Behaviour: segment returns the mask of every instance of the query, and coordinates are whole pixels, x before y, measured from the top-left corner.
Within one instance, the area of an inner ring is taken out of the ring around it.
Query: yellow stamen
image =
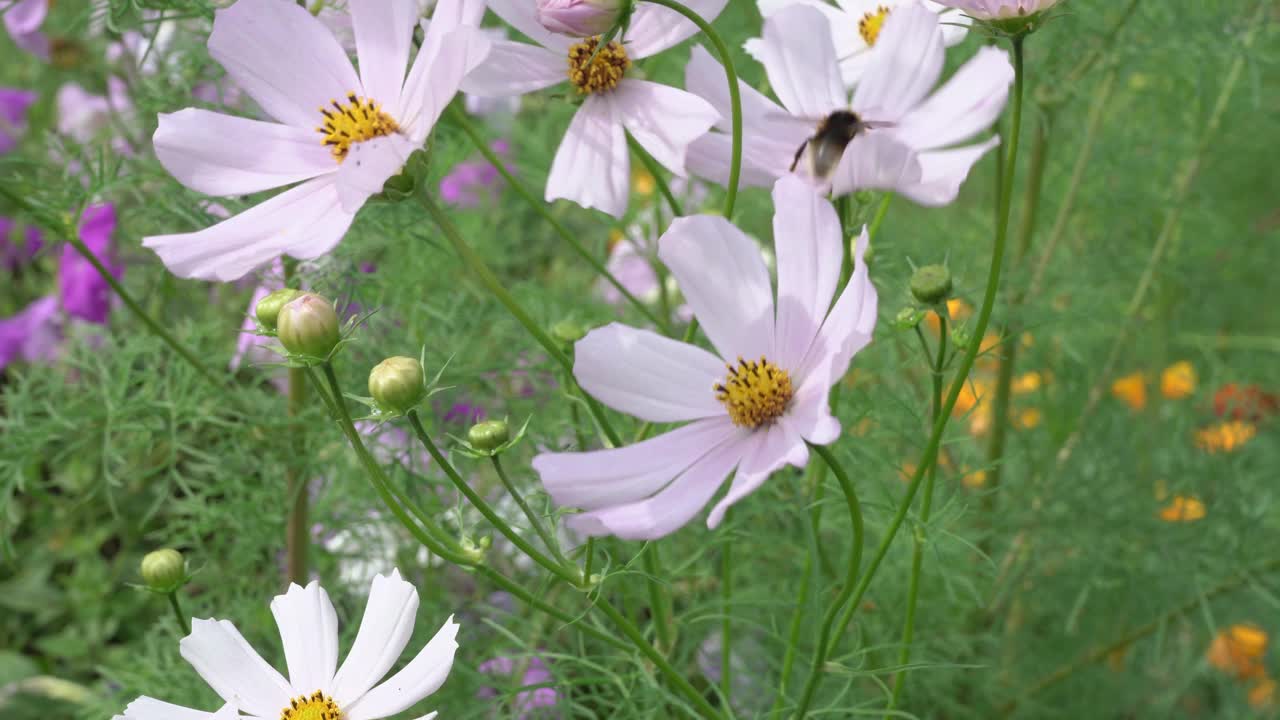
[[[597,52],[600,37],[592,37],[571,46],[568,55],[568,76],[570,81],[576,88],[579,94],[590,94],[612,90],[616,87],[632,64],[623,46],[615,41],[611,41]]]
[[[282,710],[280,720],[344,720],[344,715],[334,700],[319,690],[308,696],[300,696],[291,700],[290,706]]]
[[[716,397],[725,405],[734,424],[743,427],[754,429],[773,422],[785,412],[793,396],[792,382],[789,373],[761,356],[760,361],[746,361],[740,358],[737,365],[728,365],[728,374],[724,382],[715,386]]]
[[[890,12],[890,8],[884,5],[880,5],[875,11],[869,12],[864,15],[859,22],[859,32],[866,43],[868,47],[873,47],[876,43],[884,23]]]
[[[354,92],[348,94],[344,103],[333,99],[330,106],[318,108],[324,119],[322,125],[315,130],[323,135],[322,144],[329,147],[336,161],[341,162],[345,159],[352,144],[390,135],[399,131],[398,123],[381,109],[381,105],[372,99],[358,97]]]

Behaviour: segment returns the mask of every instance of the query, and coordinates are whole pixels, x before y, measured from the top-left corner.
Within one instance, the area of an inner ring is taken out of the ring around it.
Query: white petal
[[[779,424],[785,424],[791,432],[810,443],[821,445],[830,444],[839,438],[841,430],[840,422],[830,413],[829,400],[832,387],[838,379],[822,373],[810,373],[798,388],[786,415],[779,419]],[[871,340],[869,331],[864,340],[852,348],[855,353]],[[823,368],[830,369],[831,365]]]
[[[706,334],[721,356],[730,363],[742,358],[753,360],[763,356],[774,359],[774,301],[768,272],[756,243],[723,217],[699,215],[676,219],[659,241],[659,257],[671,270]]]
[[[697,33],[697,26],[675,11],[655,4],[639,3],[632,18],[630,27],[625,37],[627,52],[634,59],[645,58],[672,47]],[[709,23],[713,22],[727,4],[728,0],[684,0],[683,4]]]
[[[450,672],[458,645],[456,638],[459,626],[451,616],[424,648],[400,671],[374,688],[350,706],[345,708],[345,720],[374,720],[391,716],[408,708],[435,692],[443,684]]]
[[[838,69],[836,52],[830,38],[830,24],[822,13],[806,6],[795,6],[783,10],[766,21],[760,51],[770,83],[784,106],[793,114],[817,120],[825,117],[836,109],[847,107],[848,101]]]
[[[583,389],[607,405],[617,410],[651,422],[683,421],[725,415],[725,409],[716,397],[713,388],[726,374],[725,366],[719,359],[698,347],[664,337],[656,333],[615,323],[593,331],[575,345],[574,376]]]
[[[402,108],[401,126],[407,129],[410,139],[419,144],[424,141],[440,115],[456,95],[464,77],[482,64],[489,52],[490,40],[478,28],[461,25],[442,35],[433,51],[424,45],[415,61],[405,85],[401,100]]]
[[[548,493],[558,505],[591,510],[633,502],[652,495],[704,456],[710,449],[731,438],[745,433],[725,416],[697,421],[650,439],[623,447],[589,452],[543,453],[535,457],[532,464]]]
[[[318,109],[351,93],[364,94],[354,69],[342,48],[327,28],[306,10],[290,0],[238,0],[233,5],[216,13],[213,30],[208,43],[210,55],[224,67],[233,80],[273,117],[284,123],[307,129],[319,126],[322,117]]]
[[[992,47],[983,47],[936,92],[899,122],[893,135],[918,149],[940,148],[968,139],[990,127],[1004,109],[1015,76],[1006,51]]]
[[[124,720],[230,720],[236,717],[234,705],[228,704],[214,714],[173,704],[144,696],[137,699],[126,707],[123,715],[115,717]]]
[[[399,133],[352,144],[335,178],[340,202],[343,210],[354,215],[370,196],[381,192],[386,181],[400,171],[416,147],[414,143]]]
[[[751,444],[755,439],[754,434],[738,434],[718,444],[667,486],[649,498],[638,502],[609,507],[570,517],[565,522],[576,531],[587,536],[614,535],[622,539],[637,540],[651,540],[661,538],[687,524],[707,503],[727,476],[750,450]]]
[[[536,14],[536,4],[530,0],[488,0],[489,9],[514,28],[539,44],[560,54],[565,60],[567,73],[568,48],[578,40],[566,36],[557,34],[545,29],[538,20]]]
[[[830,312],[804,365],[797,374],[801,388],[796,394],[804,394],[810,383],[815,382],[824,387],[822,394],[846,373],[853,356],[870,342],[877,318],[878,304],[878,293],[870,279],[863,256],[870,241],[865,225],[858,240],[854,273]]]
[[[742,461],[727,493],[712,509],[707,518],[707,528],[714,529],[719,525],[728,509],[737,502],[760,487],[771,474],[788,463],[801,468],[808,462],[809,453],[803,439],[787,424],[778,422],[766,428],[757,429],[753,434],[751,450]]]
[[[314,580],[304,588],[292,583],[285,595],[276,596],[270,605],[280,633],[294,696],[313,694],[316,690],[329,689],[335,673],[338,653],[338,634],[336,613],[328,595]]]
[[[246,194],[273,188],[338,171],[337,163],[317,132],[296,127],[235,117],[189,107],[173,114],[160,114],[158,126],[153,138],[156,154],[161,163],[179,182],[202,193],[218,196]]]
[[[686,169],[692,174],[717,183],[723,186],[728,186],[731,167],[732,151],[732,139],[729,135],[717,132],[711,132],[694,141],[688,148],[686,156]],[[766,164],[757,161],[747,149],[755,137],[749,136],[744,130],[744,146],[739,183],[743,187],[770,187],[776,180],[779,163],[773,161]]]
[[[705,100],[688,92],[664,85],[642,80],[630,80],[620,84],[611,99],[617,114],[624,127],[653,158],[677,175],[685,176],[685,155],[689,144],[706,133],[720,118],[719,113]]]
[[[949,150],[923,152],[919,154],[919,162],[923,173],[919,184],[900,188],[900,192],[918,204],[930,207],[936,207],[949,204],[955,200],[961,187],[973,166],[990,150],[999,144],[999,137],[994,137],[982,143]]]
[[[871,55],[871,60],[855,91],[852,106],[869,121],[896,122],[917,105],[933,89],[940,75],[945,57],[945,50],[937,16],[914,1],[895,9],[886,19]]]
[[[906,192],[920,183],[923,176],[923,171],[919,154],[884,131],[872,130],[857,137],[847,146],[840,162],[831,178],[833,196],[839,196],[860,190],[888,190]]]
[[[618,218],[625,213],[629,200],[630,163],[624,128],[616,116],[612,102],[606,95],[592,95],[577,111],[556,153],[547,182],[545,198],[548,202],[560,198],[569,199],[586,208],[595,208]]]
[[[867,48],[866,44],[859,31],[858,25],[861,15],[855,16],[822,0],[758,0],[759,8],[763,17],[768,18],[789,7],[801,5],[815,9],[823,13],[828,20],[832,41],[837,57],[841,59],[842,65],[845,58],[857,55],[864,55]],[[758,37],[747,41],[744,45],[744,50],[759,62],[763,62],[761,51],[764,41]],[[846,86],[851,85],[846,78]]]
[[[315,258],[336,246],[354,219],[354,214],[342,211],[333,177],[326,177],[310,181],[282,193],[238,215],[199,232],[143,238],[143,245],[154,250],[170,271],[182,277],[226,281],[234,280],[282,254],[304,259]]]
[[[192,633],[180,641],[180,653],[213,690],[227,702],[246,712],[265,717],[275,717],[291,700],[289,685],[281,675],[258,655],[230,622],[207,619],[192,619]]]
[[[401,117],[400,96],[407,67],[413,32],[419,15],[416,0],[347,0],[352,20],[357,50],[360,78],[366,95],[381,103],[385,112],[396,118]]]
[[[773,226],[778,278],[776,339],[777,364],[793,372],[801,366],[830,307],[840,275],[842,260],[842,232],[840,222],[831,203],[817,193],[811,184],[794,175],[789,175],[778,181],[773,190],[774,212]]]
[[[716,125],[718,129],[728,133],[731,129],[732,107],[728,87],[727,76],[721,64],[701,45],[693,47],[685,72],[685,86],[688,91],[709,102],[720,116]],[[776,103],[740,79],[739,86],[744,128],[773,129],[775,125],[799,129],[802,133],[793,145],[789,140],[781,141],[793,151],[812,132],[813,126],[809,121],[790,117],[789,113]],[[774,138],[760,137],[762,141],[771,142]]]
[[[461,88],[466,92],[486,97],[504,97],[528,93],[563,82],[567,79],[567,60],[565,56],[542,47],[525,43],[506,41],[493,42],[490,53],[484,62],[466,77]]]
[[[340,706],[345,708],[363,697],[394,665],[411,637],[419,602],[418,594],[413,585],[403,580],[396,569],[390,576],[376,575],[371,586],[365,611],[355,641],[333,681],[332,697]]]

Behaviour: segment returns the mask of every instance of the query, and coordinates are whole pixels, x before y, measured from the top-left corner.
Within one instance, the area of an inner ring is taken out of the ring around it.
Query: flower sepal
[[[916,328],[923,319],[926,311],[920,308],[912,306],[908,306],[901,309],[897,314],[893,322],[894,328],[900,330],[910,330]]]

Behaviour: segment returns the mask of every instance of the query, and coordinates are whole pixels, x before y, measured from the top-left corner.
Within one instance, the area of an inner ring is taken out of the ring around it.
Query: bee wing
[[[812,117],[799,115],[795,115],[781,111],[771,111],[763,115],[764,119],[775,121],[788,121],[799,120],[817,125],[821,124],[825,119],[821,117]]]
[[[867,129],[888,129],[897,127],[897,123],[888,121],[864,121],[860,124]]]

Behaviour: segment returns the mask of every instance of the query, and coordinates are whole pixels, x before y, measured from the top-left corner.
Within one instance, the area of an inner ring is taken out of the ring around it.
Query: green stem
[[[631,644],[620,640],[614,635],[582,622],[580,618],[575,618],[562,610],[540,600],[522,585],[510,579],[485,565],[476,565],[475,570],[476,574],[489,580],[500,588],[516,597],[530,607],[540,611],[553,618],[617,649],[628,651],[634,649]]]
[[[308,516],[309,512],[309,495],[306,483],[300,476],[297,468],[291,465],[286,470],[286,489],[290,507],[287,518],[286,559],[286,572],[290,582],[305,585],[308,581],[308,556],[310,541]],[[301,367],[288,369],[287,413],[291,421],[289,434],[296,458],[302,456],[304,424],[295,422],[306,401],[306,369]],[[291,286],[296,270],[296,261],[287,258],[284,264],[286,287]]]
[[[566,372],[572,375],[573,363],[560,346],[523,308],[494,274],[482,257],[466,243],[449,217],[437,203],[425,191],[418,194],[420,203],[440,228],[459,256],[490,292]],[[615,447],[622,444],[621,438],[612,427],[598,402],[583,392],[583,398],[600,428]]]
[[[661,580],[662,568],[656,542],[649,541],[643,551],[642,561],[645,570],[650,604],[650,611],[652,615],[658,647],[664,653],[670,653],[674,646],[673,627],[666,589]]]
[[[588,583],[592,582],[593,560],[595,541],[595,537],[589,537],[586,542],[584,547],[583,572],[583,577]]]
[[[662,169],[647,151],[628,133],[626,137],[629,146],[633,153],[640,159],[646,170],[654,180],[659,192],[667,203],[675,217],[680,217],[684,215],[681,204],[675,196],[663,175]]]
[[[793,671],[801,627],[806,616],[810,588],[814,567],[814,560],[818,543],[817,533],[821,510],[818,491],[823,488],[825,465],[810,463],[805,472],[806,481],[813,476],[814,482],[806,482],[804,486],[812,488],[809,493],[809,520],[806,534],[808,539],[799,590],[788,631],[788,640],[784,653],[778,688],[774,702],[769,713],[770,718],[778,717],[785,699]]]
[[[796,717],[804,718],[823,673],[823,667],[832,638],[832,630],[840,610],[849,600],[853,593],[860,568],[863,553],[864,529],[862,510],[854,486],[844,470],[827,447],[811,444],[810,448],[821,457],[841,485],[848,507],[853,534],[846,579],[836,599],[825,614],[818,636],[818,647],[815,653],[809,677],[803,690]]]
[[[885,193],[881,200],[868,231],[869,239],[873,239],[878,236],[879,229],[887,214],[893,195],[892,193]]]
[[[174,613],[178,626],[184,637],[191,633],[190,623],[189,619],[182,610],[177,595],[177,590],[167,593],[168,601]]]
[[[886,712],[886,719],[890,718],[901,697],[906,678],[906,669],[910,661],[921,578],[924,550],[927,540],[927,527],[930,520],[938,463],[934,462],[927,473],[920,514],[919,527],[915,535],[911,571],[908,590],[908,598],[897,671],[895,675],[890,702]],[[948,334],[947,315],[939,312],[939,343],[936,356],[931,363],[932,389],[931,422],[937,424],[942,405]],[[922,342],[924,333],[920,333]]]
[[[720,681],[722,698],[726,708],[730,706],[731,684],[732,593],[732,565],[731,542],[726,542],[722,545],[721,556],[721,586],[722,608],[721,633],[721,676]]]
[[[498,515],[480,495],[476,493],[442,453],[426,432],[415,409],[406,414],[410,424],[419,440],[435,462],[445,473],[457,488],[467,499],[499,532],[536,563],[576,588],[581,589],[582,579],[577,573],[575,568],[571,571],[565,565],[551,559],[535,548]]]
[[[732,112],[731,124],[732,142],[731,164],[724,209],[724,217],[732,221],[739,189],[742,159],[743,129],[743,118],[738,77],[728,48],[723,40],[707,21],[689,8],[675,0],[644,0],[653,4],[669,8],[694,23],[711,42],[726,73]]]
[[[550,552],[554,553],[561,566],[569,564],[560,552],[559,547],[536,513],[532,509],[509,477],[501,463],[499,455],[493,455],[490,459],[503,485],[529,521],[533,529]]]
[[[507,168],[504,162],[492,149],[460,108],[454,106],[446,111],[450,121],[459,127],[470,139],[479,152],[499,173],[510,187],[538,214],[544,219],[563,240],[603,278],[608,282],[637,310],[656,326],[664,331],[669,328],[669,323],[655,314],[649,307],[628,291],[597,257],[579,241],[577,237],[554,216],[546,202],[536,196],[517,178]]]
[[[841,227],[841,242],[842,250],[841,273],[837,288],[844,288],[853,274],[853,253],[852,240],[849,235],[850,219],[852,212],[852,195],[844,195],[835,199],[835,208]],[[836,301],[833,297],[832,304]]]

